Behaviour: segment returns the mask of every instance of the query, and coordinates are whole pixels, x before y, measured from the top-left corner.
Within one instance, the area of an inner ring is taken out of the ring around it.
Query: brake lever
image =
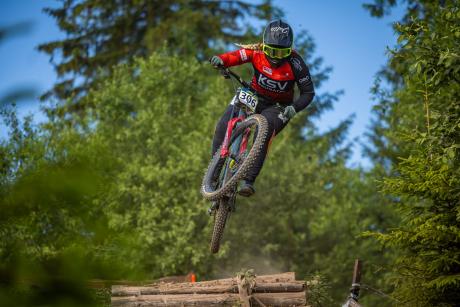
[[[223,66],[222,66],[220,67],[219,68],[220,72],[223,76],[226,79],[230,79],[231,77],[227,69]]]

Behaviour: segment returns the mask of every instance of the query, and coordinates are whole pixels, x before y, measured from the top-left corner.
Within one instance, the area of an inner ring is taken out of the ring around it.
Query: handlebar
[[[272,101],[270,98],[259,93],[257,93],[253,87],[241,77],[237,74],[228,68],[222,65],[216,67],[226,79],[228,79],[232,77],[242,85],[243,87],[248,88],[255,92],[259,98],[260,99],[266,101]]]
[[[239,75],[232,71],[230,69],[223,66],[219,66],[216,68],[218,68],[223,76],[227,79],[231,78],[232,77],[242,85],[247,88],[251,88],[250,84],[248,83],[244,80]]]

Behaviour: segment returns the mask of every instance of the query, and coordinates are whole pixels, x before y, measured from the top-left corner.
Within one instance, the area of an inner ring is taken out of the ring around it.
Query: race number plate
[[[258,103],[257,95],[256,97],[253,93],[246,89],[242,88],[240,91],[239,96],[238,98],[240,102],[244,104],[254,113]]]

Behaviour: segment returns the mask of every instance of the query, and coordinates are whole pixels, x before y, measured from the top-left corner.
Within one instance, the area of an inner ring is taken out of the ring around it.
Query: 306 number
[[[255,111],[256,107],[258,102],[257,97],[253,96],[254,95],[250,92],[243,90],[241,90],[239,96],[239,98],[240,102],[241,102],[247,106],[253,111]]]

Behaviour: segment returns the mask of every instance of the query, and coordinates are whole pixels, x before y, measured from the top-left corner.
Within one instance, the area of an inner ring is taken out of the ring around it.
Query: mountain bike
[[[213,202],[208,212],[214,217],[214,223],[210,246],[212,254],[218,252],[226,223],[231,213],[237,209],[235,205],[239,181],[245,178],[257,159],[267,138],[268,125],[264,116],[255,113],[260,96],[251,88],[250,84],[228,68],[220,67],[220,71],[226,79],[233,78],[243,86],[236,89],[236,94],[232,102],[233,107],[230,119],[228,123],[224,141],[211,160],[202,182],[201,192],[204,198]]]

